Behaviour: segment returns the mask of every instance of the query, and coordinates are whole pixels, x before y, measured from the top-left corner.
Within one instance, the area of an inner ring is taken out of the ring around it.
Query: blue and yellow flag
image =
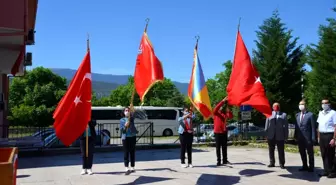
[[[201,113],[205,120],[209,119],[212,115],[212,109],[209,96],[207,87],[206,85],[204,76],[200,61],[198,55],[197,51],[198,45],[198,40],[197,42],[194,51],[194,60],[191,77],[188,89],[188,96],[191,102],[196,109]]]

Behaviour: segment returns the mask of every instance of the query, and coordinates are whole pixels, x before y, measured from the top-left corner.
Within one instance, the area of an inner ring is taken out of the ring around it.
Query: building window
[[[159,119],[172,120],[176,120],[176,117],[178,113],[176,110],[146,110],[147,118],[150,119]]]
[[[118,120],[122,118],[122,111],[120,110],[92,110],[91,115],[91,119],[94,120]]]

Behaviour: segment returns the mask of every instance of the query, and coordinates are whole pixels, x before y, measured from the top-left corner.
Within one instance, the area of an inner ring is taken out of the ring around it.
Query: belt
[[[334,134],[334,132],[318,132],[321,134]]]

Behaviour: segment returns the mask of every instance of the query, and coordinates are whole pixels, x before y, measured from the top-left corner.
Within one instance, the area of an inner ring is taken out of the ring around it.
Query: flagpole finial
[[[89,51],[90,50],[89,43],[89,33],[87,33],[87,50]]]
[[[200,36],[198,35],[195,36],[196,42],[197,45],[200,38]]]
[[[240,27],[241,17],[239,17],[238,28],[238,32],[240,29]]]
[[[197,41],[201,38],[200,37],[199,35],[196,35],[195,38]]]
[[[151,19],[147,18],[145,20],[146,24],[144,32],[146,33],[147,31],[148,24],[150,20]]]

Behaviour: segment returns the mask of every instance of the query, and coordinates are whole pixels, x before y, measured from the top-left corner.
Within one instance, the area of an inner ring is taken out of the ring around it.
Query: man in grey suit
[[[276,145],[278,151],[280,168],[284,170],[285,161],[285,157],[284,144],[288,137],[288,124],[287,117],[286,113],[282,112],[280,112],[280,104],[276,102],[276,103],[273,104],[273,109],[272,116],[266,119],[265,130],[266,130],[269,149],[269,153],[270,163],[267,167],[275,167],[275,157],[274,155],[275,147]]]
[[[304,100],[300,101],[299,106],[300,112],[296,114],[295,134],[295,138],[297,141],[299,150],[303,165],[301,169],[298,170],[300,171],[304,171],[313,172],[314,170],[314,152],[313,148],[315,140],[316,124],[315,119],[313,113],[309,112],[306,108],[306,104]],[[309,166],[308,168],[307,161],[307,154],[308,152],[309,162]]]

